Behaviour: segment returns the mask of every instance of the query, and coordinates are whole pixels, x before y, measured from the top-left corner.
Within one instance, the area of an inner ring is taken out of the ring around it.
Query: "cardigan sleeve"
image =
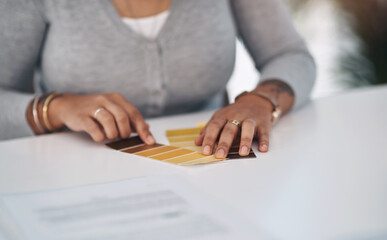
[[[40,5],[34,0],[0,0],[0,140],[32,135],[32,132],[26,120],[25,114],[26,108],[29,102],[33,97],[33,78],[34,72],[40,53],[40,51],[47,25],[45,19],[42,14]]]
[[[243,42],[254,61],[256,68],[261,72],[261,81],[272,79],[279,79],[289,84],[294,91],[296,100],[294,108],[301,106],[308,100],[316,78],[316,66],[312,56],[309,52],[304,41],[294,28],[290,15],[283,0],[231,0],[231,6],[234,13],[235,20],[239,36]]]

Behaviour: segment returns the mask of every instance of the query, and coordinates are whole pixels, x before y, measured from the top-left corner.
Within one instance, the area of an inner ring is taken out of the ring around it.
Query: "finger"
[[[232,144],[237,133],[238,133],[239,127],[231,123],[229,123],[227,122],[221,133],[218,146],[216,150],[215,157],[218,158],[225,158],[227,155]]]
[[[216,112],[211,118],[205,125],[202,129],[199,135],[195,140],[195,144],[198,146],[204,145],[203,144],[203,143],[205,135],[206,129],[208,125],[208,123],[212,121],[213,119],[217,118],[216,115],[220,112],[219,110],[217,114]]]
[[[202,153],[206,155],[211,155],[213,151],[215,143],[217,139],[221,129],[223,128],[226,121],[225,119],[219,118],[215,118],[209,122],[206,127],[206,129],[204,133],[204,137],[202,145]]]
[[[253,119],[247,119],[243,121],[242,125],[241,136],[241,140],[239,150],[239,155],[241,156],[245,156],[249,155],[249,154],[254,136],[256,123]]]
[[[155,140],[153,136],[149,130],[149,126],[145,121],[141,114],[136,108],[133,104],[130,103],[124,98],[119,94],[113,94],[112,97],[115,103],[119,104],[127,113],[129,115],[129,119],[130,121],[133,125],[136,131],[140,137],[146,144],[151,145],[155,143]]]
[[[201,131],[199,136],[195,139],[195,143],[197,146],[201,146],[203,142],[205,134],[205,128],[203,128],[202,131]]]
[[[269,137],[270,125],[268,124],[262,124],[257,127],[258,142],[258,148],[260,152],[267,152],[269,148]]]
[[[118,137],[118,133],[115,121],[113,116],[109,111],[104,108],[102,110],[98,112],[95,116],[93,116],[100,124],[104,130],[107,138],[111,140],[116,138]]]
[[[140,112],[136,109],[134,109],[130,114],[131,118],[131,122],[132,122],[136,131],[140,137],[146,144],[150,145],[155,144],[155,140],[153,136],[149,130],[149,124],[146,123]]]
[[[87,116],[82,121],[83,126],[83,130],[89,134],[92,138],[93,140],[97,142],[101,142],[104,140],[105,136],[98,124],[92,119],[91,118]]]
[[[129,117],[125,110],[120,107],[120,106],[113,103],[107,103],[105,106],[108,111],[113,115],[114,119],[119,131],[121,138],[126,138],[130,136],[131,130],[129,119]]]

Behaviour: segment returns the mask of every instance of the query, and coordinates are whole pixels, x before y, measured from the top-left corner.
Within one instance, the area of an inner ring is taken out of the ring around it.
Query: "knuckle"
[[[200,133],[200,134],[198,135],[203,136],[206,134],[206,128],[203,128]]]
[[[250,144],[252,142],[252,138],[248,137],[242,137],[241,140],[241,142]]]
[[[254,124],[260,128],[264,127],[266,123],[265,124],[266,121],[262,119],[257,119],[256,123],[255,121],[256,124]]]
[[[268,142],[269,140],[269,139],[268,135],[264,134],[261,134],[259,137],[260,141],[263,141]]]
[[[95,124],[94,124],[89,123],[85,125],[85,130],[89,133],[95,133],[99,131],[100,130],[98,126]]]
[[[224,134],[228,136],[230,135],[234,135],[235,131],[229,128],[224,128],[222,132],[222,134]]]
[[[220,148],[228,150],[230,146],[231,145],[226,142],[220,142],[218,145],[217,149],[221,149]]]
[[[117,122],[122,123],[126,123],[128,120],[128,118],[126,114],[120,113],[118,115],[117,113],[116,120]]]
[[[122,94],[118,92],[113,92],[115,93],[112,93],[108,96],[112,97],[110,98],[115,100],[117,101],[121,101],[126,99],[122,96]]]
[[[147,128],[147,125],[146,125],[143,117],[139,114],[138,114],[135,116],[135,121],[139,124],[142,126],[140,127]]]
[[[261,136],[266,137],[268,137],[268,131],[266,129],[262,129],[260,132]]]
[[[261,134],[259,137],[261,141],[268,141],[268,135],[264,134]]]
[[[113,117],[109,114],[101,114],[100,118],[102,119],[100,120],[106,123],[110,123],[114,121]]]
[[[114,139],[118,137],[118,131],[117,133],[116,129],[112,129],[110,133],[106,135],[109,135],[107,137],[110,139]]]
[[[215,141],[216,140],[215,137],[206,135],[204,138],[203,142],[205,143],[203,144],[207,144],[212,145]]]
[[[244,120],[244,123],[250,124],[255,126],[256,125],[256,121],[255,120],[251,118],[248,118]]]
[[[208,128],[220,128],[224,125],[221,125],[219,121],[216,121],[215,120],[211,121],[208,125]]]
[[[264,125],[259,125],[258,127],[258,131],[262,133],[267,133],[268,131],[268,127]]]
[[[92,138],[97,142],[102,142],[104,140],[104,136],[101,134],[96,134],[92,135]]]
[[[215,112],[211,118],[211,120],[214,120],[219,118],[221,114],[220,114],[218,110],[217,112]]]
[[[148,128],[145,123],[139,120],[136,120],[135,123],[136,129],[143,132],[148,131]]]
[[[133,120],[137,120],[137,118],[138,118],[140,114],[137,109],[133,106],[129,105],[129,113],[131,117]]]
[[[115,98],[121,97],[122,95],[120,93],[116,92],[112,93],[109,95]]]
[[[98,95],[95,97],[95,101],[98,103],[102,104],[107,102],[107,97],[103,95]]]
[[[140,114],[134,114],[136,115],[132,116],[132,119],[135,124],[136,124],[138,128],[143,129],[148,129],[148,128],[143,118]]]

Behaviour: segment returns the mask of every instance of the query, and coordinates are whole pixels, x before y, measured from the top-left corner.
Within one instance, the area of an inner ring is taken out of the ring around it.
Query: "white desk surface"
[[[86,135],[73,133],[64,133],[0,142],[0,193],[10,193],[60,188],[129,178],[138,176],[175,175],[187,181],[246,217],[255,225],[266,230],[275,237],[281,239],[387,239],[387,86],[382,87],[361,89],[326,98],[316,100],[304,107],[285,116],[272,130],[270,152],[265,154],[257,153],[257,159],[233,160],[215,164],[186,167],[172,165],[115,151],[97,143],[93,143]],[[163,131],[170,129],[195,126],[196,122],[209,120],[210,112],[148,120],[159,143],[168,143]]]

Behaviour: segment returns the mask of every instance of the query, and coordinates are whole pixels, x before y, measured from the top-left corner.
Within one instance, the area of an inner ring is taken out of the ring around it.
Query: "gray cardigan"
[[[233,70],[235,58],[235,39],[240,36],[255,62],[256,67],[261,73],[261,80],[272,79],[282,79],[292,86],[296,94],[296,107],[306,101],[314,83],[315,75],[315,64],[302,39],[291,24],[291,20],[286,8],[281,0],[172,0],[170,15],[156,40],[149,40],[138,35],[122,22],[110,0],[0,0],[0,139],[5,139],[33,135],[25,119],[26,106],[36,93],[51,91],[68,92],[81,94],[111,92],[119,92],[137,107],[147,117],[198,110],[203,108],[224,90],[227,82]]]

